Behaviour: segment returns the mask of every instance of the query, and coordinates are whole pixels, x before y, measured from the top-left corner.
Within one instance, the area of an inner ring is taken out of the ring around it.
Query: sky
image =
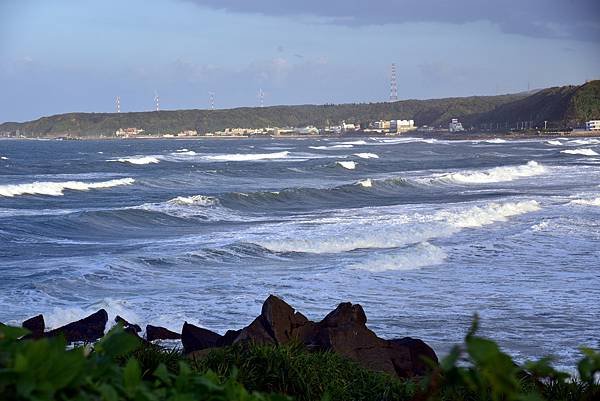
[[[0,122],[29,120],[66,112],[115,112],[115,98],[121,97],[121,112],[153,110],[155,94],[159,96],[161,109],[210,108],[209,92],[213,92],[216,109],[259,105],[261,89],[265,105],[377,102],[389,100],[390,66],[395,62],[399,100],[510,93],[558,85],[581,84],[587,80],[600,79],[600,0],[159,0],[0,0]]]

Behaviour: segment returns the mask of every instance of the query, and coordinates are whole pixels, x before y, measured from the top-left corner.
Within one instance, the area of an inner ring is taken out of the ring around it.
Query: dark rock
[[[235,339],[238,337],[241,332],[241,330],[228,330],[217,343],[217,346],[220,347],[225,346],[229,346],[233,344]]]
[[[45,325],[43,315],[40,314],[34,317],[30,318],[26,320],[22,323],[22,327],[28,329],[31,333],[26,337],[33,338],[39,338],[44,335]]]
[[[192,325],[184,322],[181,335],[182,344],[183,344],[184,353],[188,353],[208,348],[216,347],[218,342],[221,340],[222,336],[209,330]]]
[[[250,342],[258,344],[277,344],[276,340],[275,340],[270,327],[268,323],[261,315],[256,318],[251,324],[244,328],[240,330],[239,334],[233,341],[234,344],[240,342]]]
[[[125,331],[134,332],[132,333],[137,333],[141,332],[141,328],[139,325],[130,323],[128,321],[121,317],[117,315],[115,319],[116,324],[117,323],[121,323]]]
[[[170,339],[176,340],[181,339],[181,335],[167,329],[163,327],[158,326],[146,325],[146,337],[147,341],[162,340],[172,340]]]
[[[94,341],[102,337],[108,320],[108,315],[106,310],[102,309],[97,312],[85,318],[50,331],[45,334],[45,335],[50,337],[63,335],[68,343],[79,341],[90,342]]]
[[[408,349],[410,358],[410,366],[408,370],[399,366],[396,369],[401,371],[397,374],[403,377],[410,376],[421,376],[431,372],[431,365],[426,361],[430,361],[437,365],[438,359],[434,350],[422,340],[409,337],[404,337],[406,338],[389,340],[394,348],[403,347]]]
[[[313,336],[313,331],[314,323],[310,322],[305,316],[300,313],[295,311],[290,305],[274,295],[270,295],[263,304],[261,314],[248,326],[240,330],[238,336],[232,341],[235,343],[242,341],[249,341],[260,344],[285,344],[293,340],[297,340],[304,342]]]

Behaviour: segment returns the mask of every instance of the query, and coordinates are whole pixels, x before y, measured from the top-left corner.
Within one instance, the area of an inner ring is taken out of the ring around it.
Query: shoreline
[[[299,139],[331,139],[340,140],[358,138],[395,139],[396,138],[418,138],[457,141],[482,140],[500,139],[508,141],[516,141],[526,139],[538,139],[542,140],[562,138],[596,138],[600,137],[600,132],[586,131],[581,131],[557,134],[543,133],[475,133],[471,134],[465,133],[458,134],[418,132],[415,131],[402,134],[390,135],[368,135],[359,132],[345,135],[290,135],[274,136],[270,135],[242,136],[209,136],[203,135],[184,137],[140,136],[128,138],[104,137],[75,137],[71,138],[57,137],[24,137],[20,138],[4,137],[0,137],[0,141],[4,140],[23,141],[33,140],[42,141],[63,141],[67,142],[76,141],[116,141],[147,140],[168,140],[185,141],[253,139],[274,140]]]

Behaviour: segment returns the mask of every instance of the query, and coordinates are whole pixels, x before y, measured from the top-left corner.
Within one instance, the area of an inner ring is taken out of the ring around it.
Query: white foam
[[[55,182],[36,182],[23,184],[5,185],[0,185],[0,196],[11,197],[27,194],[35,195],[62,196],[64,190],[87,191],[91,189],[99,189],[125,185],[131,185],[136,181],[132,178],[124,178],[100,182],[83,182],[77,181]]]
[[[159,158],[154,156],[138,156],[134,157],[131,157],[114,159],[106,160],[109,161],[133,164],[138,165],[155,164],[160,162]]]
[[[362,140],[359,140],[355,141],[349,141],[336,143],[339,145],[366,145],[367,143],[366,141]]]
[[[371,179],[370,178],[368,179],[362,180],[357,182],[357,184],[362,186],[368,188],[372,187],[373,183]]]
[[[351,144],[337,144],[339,145],[325,146],[311,146],[308,148],[319,150],[326,150],[342,148],[352,148],[355,146]]]
[[[593,199],[577,199],[570,202],[572,204],[588,206],[595,206],[600,207],[600,197]]]
[[[105,330],[106,333],[115,323],[114,319],[118,315],[132,323],[141,323],[139,316],[128,307],[128,302],[124,300],[116,300],[108,298],[84,308],[78,307],[54,307],[51,311],[44,313],[44,319],[48,329],[54,329],[75,321],[82,319],[96,312],[100,309],[106,309],[108,316],[108,323]]]
[[[216,198],[204,195],[193,195],[195,196],[183,197],[177,197],[172,199],[168,201],[168,203],[180,205],[190,205],[205,206],[209,206],[218,204],[218,199]]]
[[[563,143],[557,140],[551,140],[547,141],[547,144],[557,146],[562,146],[563,144]]]
[[[433,245],[427,242],[423,242],[413,247],[403,248],[398,252],[368,257],[363,261],[351,265],[351,267],[372,272],[395,271],[406,271],[434,265],[441,264],[447,257],[446,252],[440,248]]]
[[[348,169],[352,170],[356,168],[357,163],[353,161],[337,161],[336,164],[346,169]]]
[[[486,140],[483,142],[494,144],[499,144],[506,143],[507,141],[503,139],[497,138],[493,138],[495,139]]]
[[[0,159],[3,160],[8,160],[8,157],[2,156],[0,156]]]
[[[365,159],[369,159],[372,158],[377,159],[380,157],[376,154],[372,153],[356,153],[355,156]]]
[[[177,149],[176,152],[187,152],[190,150],[186,148],[181,148],[183,149]]]
[[[280,152],[260,154],[228,154],[205,156],[206,160],[217,161],[251,161],[264,160],[279,159],[283,159],[288,157],[289,153],[288,151],[284,151]]]
[[[334,221],[327,224],[320,224],[315,229],[293,231],[285,238],[280,237],[269,239],[258,238],[255,242],[259,245],[275,252],[334,253],[346,252],[361,249],[396,248],[428,241],[432,239],[446,237],[468,228],[476,228],[504,221],[511,217],[539,210],[541,206],[534,200],[528,200],[519,202],[493,203],[472,207],[465,209],[453,209],[440,211],[434,214],[424,215],[417,213],[413,215],[386,215],[384,219],[366,219],[359,223],[338,223]]]
[[[533,199],[528,201],[510,202],[501,204],[497,203],[491,203],[484,206],[476,206],[462,212],[451,212],[443,211],[436,214],[434,220],[442,220],[458,228],[475,228],[480,227],[498,222],[502,222],[507,221],[509,217],[515,216],[536,211],[540,209],[539,203]]]
[[[194,156],[198,154],[194,151],[189,150],[183,151],[184,150],[179,150],[176,152],[172,154],[177,156],[181,155]]]
[[[569,145],[593,145],[600,144],[600,139],[592,138],[588,138],[586,139],[581,139],[571,140],[566,143]]]
[[[434,181],[438,181],[462,184],[481,184],[511,181],[522,178],[540,175],[546,173],[546,168],[535,161],[529,161],[527,164],[518,166],[503,166],[481,171],[469,171],[446,174],[434,178]]]
[[[599,154],[593,150],[588,148],[581,148],[583,149],[564,150],[560,152],[562,153],[576,155],[594,156],[598,156]]]

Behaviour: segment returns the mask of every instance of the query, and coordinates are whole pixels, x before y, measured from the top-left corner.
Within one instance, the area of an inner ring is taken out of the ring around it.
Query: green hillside
[[[546,120],[552,122],[557,126],[567,126],[576,124],[592,118],[600,118],[600,81],[593,81],[581,86],[568,86],[545,89],[532,94],[519,94],[423,100],[409,100],[393,102],[329,105],[308,105],[241,108],[217,110],[188,110],[123,113],[71,113],[45,117],[29,122],[0,124],[0,133],[14,133],[18,130],[22,135],[31,136],[88,136],[111,135],[119,128],[134,127],[141,128],[152,134],[175,133],[184,130],[196,130],[200,133],[232,127],[257,128],[271,126],[281,127],[314,125],[320,127],[345,121],[353,123],[364,123],[384,119],[414,119],[417,125],[446,126],[450,118],[460,118],[465,126],[478,128],[484,124],[495,124],[510,127],[521,121],[532,121],[540,125]]]

